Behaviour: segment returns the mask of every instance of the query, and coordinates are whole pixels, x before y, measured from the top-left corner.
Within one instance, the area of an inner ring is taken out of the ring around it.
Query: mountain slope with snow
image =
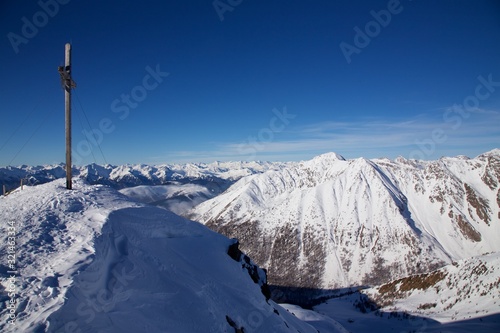
[[[434,271],[398,279],[379,286],[361,290],[351,290],[313,307],[316,313],[331,318],[351,332],[363,333],[384,332],[426,332],[430,333],[453,332],[458,333],[481,332],[500,332],[500,256],[498,252],[461,260]]]
[[[197,206],[192,212],[191,217],[228,236],[239,238],[243,248],[259,265],[268,269],[270,283],[282,287],[310,290],[317,290],[319,294],[332,289],[364,285],[375,285],[413,274],[427,272],[460,259],[500,250],[500,150],[496,149],[472,159],[463,157],[445,158],[435,161],[418,161],[399,158],[393,161],[386,159],[361,159],[347,160],[333,153],[319,156],[309,161],[288,164],[285,168],[243,178],[222,194]]]
[[[382,311],[388,312],[392,311],[407,312],[444,322],[458,321],[500,313],[500,253],[495,253],[477,257],[469,258],[455,262],[436,271],[404,278],[373,288],[362,291],[372,300],[380,306]]]
[[[295,317],[265,296],[264,288],[265,274],[251,260],[236,249],[234,241],[213,232],[199,224],[185,219],[163,209],[135,203],[107,186],[86,184],[83,180],[76,180],[73,191],[65,190],[63,179],[42,185],[25,187],[23,191],[17,190],[5,197],[0,197],[0,219],[12,227],[13,235],[5,232],[0,235],[0,252],[3,259],[0,268],[0,293],[2,305],[0,309],[0,331],[5,332],[233,332],[240,330],[247,332],[317,332],[313,328]],[[15,260],[6,260],[12,251],[16,253]],[[9,323],[11,313],[16,316],[14,324]]]

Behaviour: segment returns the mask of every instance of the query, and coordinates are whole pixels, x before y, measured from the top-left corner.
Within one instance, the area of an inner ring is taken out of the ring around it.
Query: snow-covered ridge
[[[263,273],[247,257],[235,255],[234,241],[211,231],[199,223],[192,222],[163,209],[134,203],[112,188],[101,185],[89,185],[82,180],[75,179],[72,191],[65,190],[63,180],[17,190],[5,197],[0,197],[0,220],[13,229],[13,234],[0,233],[0,252],[3,259],[13,250],[16,255],[14,262],[3,260],[0,267],[0,294],[2,305],[0,309],[0,331],[5,332],[188,332],[233,332],[239,330],[247,332],[317,332],[311,326],[299,320],[262,294]],[[14,304],[15,323],[11,324],[10,304]],[[227,254],[231,247],[233,257]]]

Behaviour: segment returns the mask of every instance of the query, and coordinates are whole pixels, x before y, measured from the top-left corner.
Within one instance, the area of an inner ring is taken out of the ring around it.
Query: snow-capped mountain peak
[[[443,158],[436,161],[416,161],[399,158],[394,161],[386,159],[363,159],[344,160],[335,154],[322,155],[309,161],[288,164],[285,168],[266,172],[242,179],[229,188],[226,192],[197,206],[192,213],[193,218],[226,235],[240,239],[243,248],[260,265],[268,269],[271,284],[279,286],[293,286],[323,292],[333,289],[358,285],[373,285],[411,274],[425,272],[460,259],[500,250],[500,228],[500,157],[495,150],[473,159]]]

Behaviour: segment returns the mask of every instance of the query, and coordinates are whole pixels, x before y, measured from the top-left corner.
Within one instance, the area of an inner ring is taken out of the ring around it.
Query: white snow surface
[[[0,219],[3,223],[0,238],[0,251],[2,260],[0,268],[2,305],[0,309],[0,332],[234,332],[236,328],[244,328],[244,332],[317,332],[313,327],[295,317],[272,301],[266,301],[259,285],[253,282],[246,269],[227,254],[231,240],[208,229],[202,225],[180,217],[166,210],[133,202],[115,190],[103,185],[89,185],[81,180],[74,179],[74,189],[69,191],[64,188],[64,180],[58,180],[42,185],[17,190],[6,197],[0,197]],[[7,262],[9,252],[7,226],[15,229],[15,262]],[[12,298],[16,304],[14,324],[9,323],[9,310],[7,306]],[[14,275],[15,295],[8,294],[11,287],[10,270],[17,271]]]
[[[312,310],[304,309],[299,306],[291,304],[279,304],[284,308],[291,313],[303,321],[307,322],[318,330],[318,332],[341,333],[349,333],[349,331],[345,329],[343,325],[336,321],[332,318],[326,315],[323,315],[317,312]]]
[[[143,185],[121,189],[120,192],[128,197],[140,202],[163,207],[179,215],[185,213],[200,203],[217,195],[213,193],[205,186],[197,184],[179,184],[160,185],[152,186]]]

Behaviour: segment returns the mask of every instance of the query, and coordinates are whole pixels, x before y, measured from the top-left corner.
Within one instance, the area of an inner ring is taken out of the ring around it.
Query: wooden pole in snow
[[[71,73],[71,44],[67,43],[65,46],[65,66],[64,70],[66,75],[64,84],[65,94],[65,126],[66,148],[66,189],[72,189],[72,167],[71,144],[72,139],[71,132],[71,90],[72,86]]]

